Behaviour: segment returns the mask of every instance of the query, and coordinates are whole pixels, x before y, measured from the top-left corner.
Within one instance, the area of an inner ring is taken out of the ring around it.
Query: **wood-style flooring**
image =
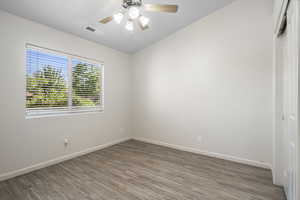
[[[219,159],[204,156],[132,140],[83,156],[46,168],[21,176],[0,183],[0,200],[281,200],[285,199],[282,188],[273,185],[270,170],[253,167]]]

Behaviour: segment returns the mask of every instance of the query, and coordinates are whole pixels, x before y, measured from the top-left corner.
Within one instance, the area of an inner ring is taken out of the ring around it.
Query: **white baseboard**
[[[266,163],[250,160],[228,155],[216,153],[204,151],[194,148],[162,142],[144,138],[135,137],[133,138],[126,138],[118,140],[86,149],[82,151],[74,153],[57,158],[44,162],[10,172],[2,174],[0,174],[0,181],[6,180],[14,177],[29,173],[33,171],[54,165],[73,158],[77,157],[96,151],[100,150],[119,143],[124,142],[128,140],[133,139],[144,142],[163,146],[175,149],[194,153],[222,159],[231,161],[239,163],[263,168],[268,169],[272,169],[272,164]]]
[[[136,137],[135,137],[132,139],[148,143],[159,145],[175,149],[193,153],[199,154],[207,156],[221,159],[235,162],[239,163],[253,166],[272,170],[272,166],[271,164],[257,161],[250,160],[233,156],[217,153],[205,151],[203,151],[199,149],[172,144],[167,143],[144,138]]]
[[[29,173],[33,171],[47,167],[53,165],[60,163],[64,161],[69,160],[73,158],[81,156],[92,152],[100,150],[119,143],[124,142],[131,139],[132,138],[125,138],[123,139],[122,139],[111,142],[93,147],[89,148],[79,152],[77,152],[57,158],[44,162],[40,163],[24,168],[20,169],[10,172],[2,174],[0,174],[0,181],[2,181],[18,176]]]

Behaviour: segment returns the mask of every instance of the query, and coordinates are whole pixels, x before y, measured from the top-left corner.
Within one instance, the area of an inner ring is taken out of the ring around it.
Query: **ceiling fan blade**
[[[168,5],[152,4],[145,4],[144,7],[146,11],[155,12],[165,12],[176,13],[178,10],[178,5]]]
[[[109,17],[107,17],[99,21],[100,23],[104,24],[108,23],[113,20],[113,17],[111,16]]]
[[[149,27],[148,25],[144,26],[142,24],[139,20],[138,23],[138,24],[141,29],[142,30],[144,31],[150,28]]]

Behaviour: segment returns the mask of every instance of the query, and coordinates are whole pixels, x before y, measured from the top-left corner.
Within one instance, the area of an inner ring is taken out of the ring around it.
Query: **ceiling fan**
[[[107,24],[113,20],[117,23],[120,24],[125,16],[127,15],[128,17],[125,27],[128,31],[133,31],[134,29],[134,22],[137,22],[141,30],[145,30],[149,28],[149,23],[150,19],[146,17],[141,14],[141,9],[151,12],[163,12],[176,13],[178,10],[178,5],[172,5],[150,4],[143,4],[142,0],[123,0],[122,6],[121,10],[113,15],[100,20],[99,22],[103,24]]]

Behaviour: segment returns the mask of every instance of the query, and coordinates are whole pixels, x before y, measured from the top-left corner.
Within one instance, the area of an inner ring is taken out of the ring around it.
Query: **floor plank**
[[[2,182],[0,182],[0,199],[3,200],[286,200],[282,188],[272,184],[272,178],[270,170],[263,169],[205,156],[176,150],[165,147],[132,140],[83,156],[40,170]]]

